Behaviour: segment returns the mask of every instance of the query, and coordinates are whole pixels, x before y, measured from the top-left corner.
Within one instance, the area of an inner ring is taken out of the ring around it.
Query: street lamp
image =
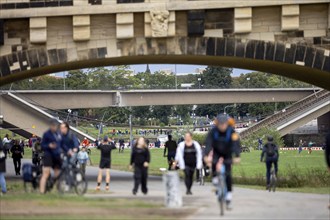
[[[227,108],[231,107],[236,108],[236,104],[232,104],[234,105],[229,105],[225,106],[223,114],[227,115],[225,114],[228,114],[226,112],[226,108]]]
[[[249,76],[246,80],[248,81],[248,87],[249,89],[249,84],[250,78]]]
[[[68,109],[68,113],[66,121],[70,120],[69,119],[69,117],[72,111],[71,109]]]
[[[199,90],[201,87],[201,78],[198,78],[199,86]]]

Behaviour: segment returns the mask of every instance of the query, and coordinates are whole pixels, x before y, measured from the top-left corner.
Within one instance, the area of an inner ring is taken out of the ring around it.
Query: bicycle
[[[268,189],[270,193],[271,191],[275,192],[276,188],[277,178],[275,172],[275,170],[273,169],[271,170],[270,183]]]
[[[86,193],[88,184],[83,174],[78,166],[76,165],[75,160],[76,157],[69,157],[71,158],[65,156],[63,159],[64,162],[61,169],[60,174],[56,177],[49,176],[46,183],[45,191],[46,193],[51,191],[57,182],[57,189],[60,194],[65,194],[63,193],[71,192],[73,187],[77,195],[82,195]],[[31,164],[24,164],[23,168],[24,188],[27,193],[36,191],[39,189],[40,181],[42,174],[41,170],[41,166],[38,167]],[[25,175],[26,172],[30,175]]]
[[[80,169],[76,164],[76,153],[73,157],[68,157],[64,156],[64,162],[61,171],[59,175],[55,180],[59,181],[58,182],[57,188],[60,194],[63,194],[67,192],[71,192],[73,187],[76,193],[76,194],[81,195],[85,194],[87,190],[88,184],[86,179],[85,176]]]
[[[223,158],[220,158],[216,166],[216,170],[217,176],[216,175],[217,180],[217,184],[215,184],[217,188],[216,193],[220,208],[220,215],[223,216],[224,214],[224,206],[226,201],[225,201],[227,193],[226,177],[225,166],[223,162]]]

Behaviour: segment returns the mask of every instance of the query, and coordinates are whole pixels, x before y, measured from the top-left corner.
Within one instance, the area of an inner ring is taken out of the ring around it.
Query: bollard
[[[182,196],[180,186],[180,180],[179,175],[177,171],[168,171],[163,174],[163,182],[165,186],[165,206],[169,208],[178,208],[182,207]]]

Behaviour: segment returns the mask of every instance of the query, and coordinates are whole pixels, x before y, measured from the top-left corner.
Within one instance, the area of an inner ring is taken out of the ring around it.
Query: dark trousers
[[[232,184],[233,184],[231,171],[232,163],[230,162],[226,162],[224,163],[225,167],[226,181],[227,190],[228,192],[232,192]],[[213,164],[212,166],[212,170],[213,176],[216,176],[216,164]]]
[[[271,172],[272,164],[274,164],[275,174],[277,177],[278,167],[278,159],[276,158],[267,158],[266,161],[266,169],[267,185],[270,184],[270,180]]]
[[[193,182],[193,178],[195,170],[195,167],[188,167],[186,166],[184,170],[185,178],[185,182],[186,188],[188,192],[192,190],[191,189]]]
[[[135,167],[134,172],[134,186],[133,191],[136,192],[137,192],[140,184],[141,184],[141,189],[143,193],[147,193],[148,192],[147,185],[148,172],[148,168],[142,167]]]
[[[15,169],[16,174],[20,173],[21,167],[21,158],[13,158],[13,161]]]
[[[169,166],[168,170],[171,170],[172,168],[172,162],[173,162],[175,158],[176,152],[168,152],[167,158]]]

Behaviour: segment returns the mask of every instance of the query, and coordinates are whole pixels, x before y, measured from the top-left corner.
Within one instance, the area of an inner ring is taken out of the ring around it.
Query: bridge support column
[[[330,131],[330,112],[327,113],[317,118],[318,128],[319,133],[326,133]]]
[[[282,32],[283,31],[287,31],[298,30],[299,28],[299,18],[300,10],[299,5],[283,5],[282,8],[281,27]]]
[[[39,17],[35,18],[30,18],[30,39],[31,43],[46,43],[47,41],[47,18],[45,17]]]
[[[74,41],[85,41],[90,40],[90,16],[88,15],[76,15],[78,16],[73,16],[73,37]]]

